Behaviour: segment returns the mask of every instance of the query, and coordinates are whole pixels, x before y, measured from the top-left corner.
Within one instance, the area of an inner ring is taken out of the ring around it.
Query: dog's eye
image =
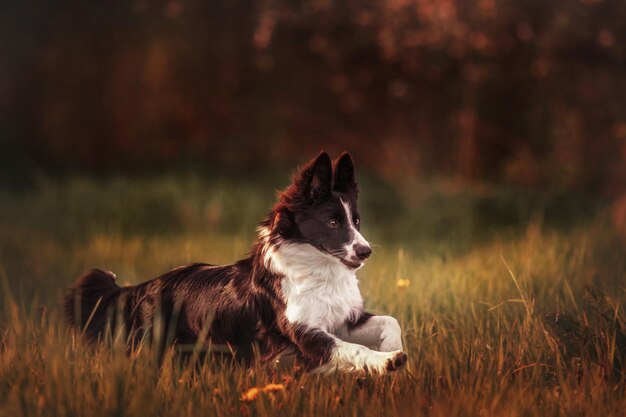
[[[328,226],[331,228],[337,228],[338,224],[337,220],[333,219],[332,219],[328,221]]]
[[[360,224],[360,218],[358,217],[354,220],[354,224],[357,226],[361,225]]]

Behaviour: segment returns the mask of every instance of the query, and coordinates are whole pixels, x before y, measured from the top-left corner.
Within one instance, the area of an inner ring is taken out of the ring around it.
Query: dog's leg
[[[389,316],[374,316],[364,313],[363,318],[359,320],[354,324],[345,326],[344,328],[337,332],[337,336],[345,341],[366,346],[372,349],[384,352],[401,351],[403,350],[401,334],[401,329],[396,319]]]
[[[365,346],[358,344],[350,343],[335,337],[335,342],[330,359],[328,362],[314,369],[313,373],[353,372],[366,371],[381,374],[397,370],[405,365],[408,356],[400,350],[388,352],[383,352],[372,350]]]
[[[405,364],[407,357],[405,353],[399,350],[384,352],[372,350],[363,345],[348,342],[341,339],[320,329],[304,329],[298,326],[290,332],[291,339],[298,348],[303,357],[315,368],[313,372],[317,373],[348,372],[359,372],[366,371],[381,374],[396,370]]]

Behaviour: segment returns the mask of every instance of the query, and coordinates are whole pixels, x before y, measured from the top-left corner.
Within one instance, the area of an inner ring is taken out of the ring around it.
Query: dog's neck
[[[350,269],[333,256],[324,253],[307,243],[284,242],[279,238],[272,238],[269,229],[261,227],[259,231],[259,255],[264,267],[271,273],[281,277],[280,292],[286,306],[285,315],[290,322],[323,329],[331,332],[344,324],[346,320],[353,318],[362,311],[363,303],[354,269]]]

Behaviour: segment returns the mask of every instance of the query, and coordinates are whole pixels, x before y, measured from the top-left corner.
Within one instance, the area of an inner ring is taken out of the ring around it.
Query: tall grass
[[[171,351],[160,366],[148,344],[129,356],[120,345],[88,347],[62,323],[56,303],[64,290],[82,270],[95,266],[115,270],[122,284],[134,284],[190,261],[231,262],[245,254],[254,236],[254,224],[262,218],[273,198],[265,183],[210,181],[199,178],[169,177],[156,179],[95,181],[87,179],[45,181],[30,191],[3,193],[0,211],[0,277],[2,284],[0,319],[0,416],[138,416],[227,415],[256,416],[453,415],[524,416],[567,415],[623,416],[626,409],[626,380],[619,336],[625,331],[620,304],[626,300],[626,249],[604,221],[602,209],[587,221],[556,227],[545,221],[546,200],[536,203],[495,190],[486,205],[516,212],[497,227],[480,229],[476,207],[485,209],[485,193],[438,196],[402,206],[400,196],[368,197],[368,184],[363,185],[365,234],[377,244],[373,257],[359,275],[368,310],[396,316],[402,325],[409,361],[407,370],[383,377],[317,376],[262,363],[249,371],[227,361],[205,361],[200,367],[178,361]],[[591,306],[584,289],[593,285],[603,306]],[[249,389],[274,383],[273,389],[242,397]],[[397,286],[398,279],[408,280],[408,285]]]

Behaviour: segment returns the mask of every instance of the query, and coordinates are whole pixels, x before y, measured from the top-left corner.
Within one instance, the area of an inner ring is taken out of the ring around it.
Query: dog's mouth
[[[349,261],[343,258],[338,258],[343,264],[350,268],[355,269],[359,268],[362,264],[361,262],[355,262]]]
[[[345,259],[342,255],[345,255],[345,252],[337,251],[328,248],[323,245],[320,245],[321,250],[327,254],[336,258],[343,264],[349,268],[353,269],[357,269],[363,265],[363,262]]]

